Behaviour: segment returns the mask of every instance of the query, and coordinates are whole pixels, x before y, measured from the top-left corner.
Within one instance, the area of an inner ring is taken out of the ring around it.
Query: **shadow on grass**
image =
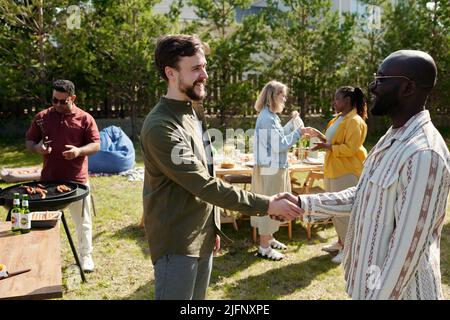
[[[123,300],[154,300],[154,282],[153,280],[148,282],[144,285],[140,287],[134,292],[130,295],[126,297],[123,298]]]
[[[146,256],[150,255],[146,234],[145,236],[145,229],[136,225],[129,225],[119,230],[118,230],[114,233],[112,237],[118,239],[126,239],[135,240],[137,244],[138,244],[142,251]]]
[[[291,264],[278,268],[269,269],[264,273],[257,275],[252,275],[244,279],[239,280],[230,285],[224,286],[223,291],[227,299],[270,299],[268,300],[278,299],[291,294],[302,288],[306,288],[315,278],[331,269],[336,268],[335,264],[331,263],[328,255],[314,257],[305,261]],[[257,260],[260,261],[260,258],[253,256],[248,258],[250,264]],[[221,262],[219,257],[216,261],[215,266],[219,265]],[[210,282],[214,283],[217,278]],[[227,259],[226,256],[221,259]]]
[[[441,262],[442,282],[448,285],[450,285],[450,234],[450,223],[446,223],[443,227],[441,235]]]
[[[315,277],[337,266],[330,262],[329,255],[318,256],[302,262],[292,264],[278,268],[276,261],[264,274],[251,276],[233,283],[232,285],[222,283],[222,279],[228,279],[256,264],[261,263],[261,258],[256,256],[257,245],[252,242],[252,229],[249,225],[249,221],[238,220],[239,232],[234,231],[230,225],[224,225],[222,229],[234,242],[230,244],[222,243],[223,254],[215,257],[211,277],[210,286],[225,286],[222,289],[228,299],[275,299],[292,293],[298,289],[308,286]],[[328,242],[329,238],[323,238],[314,232],[310,241],[306,240],[306,230],[299,224],[294,224],[293,229],[293,239],[289,241],[286,228],[282,227],[275,235],[277,239],[288,245],[287,256],[294,255],[313,242],[318,243]],[[318,226],[312,230],[318,231],[331,226]],[[265,296],[261,297],[258,293],[264,292]],[[268,267],[263,264],[263,268]]]
[[[287,243],[299,241],[304,241],[308,243],[316,242],[321,243],[326,243],[331,239],[328,237],[323,237],[319,232],[332,228],[333,228],[333,224],[319,225],[313,225],[311,229],[311,239],[309,240],[307,239],[306,228],[299,222],[293,222],[292,227],[292,239],[289,241],[288,236],[287,227],[283,226],[280,226],[279,231],[274,234],[275,238],[283,242],[287,242]],[[231,228],[231,225],[222,225],[222,230],[227,230],[225,234],[232,236],[237,233],[242,233],[243,231],[247,237],[251,240],[252,234],[252,229],[250,226],[250,220],[237,220],[239,231],[237,232]],[[335,236],[335,232],[333,236]]]
[[[330,261],[329,255],[323,255],[298,263],[291,264],[280,268],[275,264],[263,274],[250,276],[234,283],[232,287],[223,287],[227,299],[258,299],[258,292],[265,290],[267,299],[276,299],[288,295],[301,288],[307,287],[317,276],[335,267]],[[229,225],[223,225],[222,229],[234,242],[230,244],[222,243],[223,254],[214,258],[210,287],[221,285],[221,278],[232,278],[236,274],[250,267],[254,264],[261,262],[261,258],[255,256],[256,247],[252,240],[252,229],[249,222],[240,220],[238,224],[240,230],[236,231]],[[117,231],[112,237],[123,239],[130,239],[135,240],[143,251],[148,255],[149,251],[144,229],[132,224]],[[308,243],[304,229],[299,225],[294,225],[293,240],[288,241],[286,228],[281,228],[277,238],[288,244],[290,248],[287,253],[299,250]],[[154,300],[154,282],[153,280],[140,287],[133,293],[123,299],[127,300]],[[326,243],[329,239],[323,239],[314,234],[312,240]],[[266,286],[270,288],[270,295],[267,291]],[[321,225],[318,229],[327,227]]]
[[[107,231],[103,231],[96,233],[93,237],[93,241],[97,241],[96,240],[101,238],[106,232]]]

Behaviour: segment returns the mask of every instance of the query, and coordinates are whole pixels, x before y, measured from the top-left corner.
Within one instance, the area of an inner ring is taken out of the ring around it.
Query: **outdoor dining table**
[[[42,229],[32,229],[32,231],[26,234],[14,234],[11,230],[11,222],[0,222],[0,263],[6,265],[8,272],[13,273],[20,270],[31,269],[30,271],[9,277],[0,279],[0,299],[43,299],[58,298],[62,297],[62,283],[61,260],[60,237],[60,225],[58,221],[55,227]]]
[[[222,178],[226,175],[231,174],[236,174],[251,175],[253,170],[252,166],[248,166],[243,164],[235,164],[234,168],[228,169],[220,168],[220,164],[215,166],[215,172],[217,177]],[[318,171],[323,170],[323,164],[311,164],[303,162],[294,163],[289,165],[289,169],[291,173],[298,172],[308,172],[311,170],[316,170]]]

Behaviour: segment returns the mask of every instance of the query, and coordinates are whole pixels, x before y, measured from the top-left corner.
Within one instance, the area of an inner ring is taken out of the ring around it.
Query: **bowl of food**
[[[31,220],[31,227],[34,228],[50,228],[55,226],[60,218],[61,218],[61,212],[59,211],[37,211],[35,212],[31,212],[32,215]]]
[[[235,164],[231,162],[222,162],[221,164],[221,168],[226,169],[230,169],[234,168]]]

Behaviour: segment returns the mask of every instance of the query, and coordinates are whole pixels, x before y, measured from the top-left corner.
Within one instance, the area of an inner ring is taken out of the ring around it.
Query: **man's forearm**
[[[353,204],[356,192],[356,187],[352,187],[345,190],[339,192],[333,193],[326,193],[310,195],[299,195],[298,200],[299,206],[304,210],[306,214],[315,213],[322,213],[329,214],[335,216],[347,216],[352,209]]]
[[[92,143],[90,143],[82,147],[80,147],[80,156],[88,156],[95,153],[100,150],[100,143],[94,142]]]

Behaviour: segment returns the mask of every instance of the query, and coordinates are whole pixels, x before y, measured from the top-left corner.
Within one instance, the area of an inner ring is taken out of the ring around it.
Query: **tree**
[[[201,20],[197,29],[201,32],[200,36],[202,40],[208,43],[211,49],[211,54],[208,58],[208,67],[210,87],[214,91],[209,95],[209,99],[204,106],[218,109],[222,125],[225,125],[225,115],[230,114],[249,114],[254,101],[254,95],[251,80],[242,75],[254,71],[258,68],[258,62],[252,57],[258,53],[259,49],[266,39],[263,22],[259,15],[251,15],[245,18],[242,23],[236,23],[235,18],[236,9],[248,9],[252,0],[189,0],[190,5],[194,6],[195,13]]]
[[[0,69],[5,76],[0,84],[6,98],[16,102],[25,100],[33,105],[43,105],[47,104],[48,88],[48,64],[55,53],[50,36],[61,19],[61,15],[57,9],[68,5],[68,0],[50,0],[45,2],[45,7],[43,0],[31,1],[22,1],[0,0],[0,58],[2,62]]]
[[[269,7],[266,14],[267,23],[271,30],[271,46],[268,55],[272,61],[267,71],[268,77],[283,79],[291,88],[297,100],[295,104],[300,107],[300,111],[302,118],[310,107],[328,105],[325,109],[329,109],[329,101],[334,93],[336,85],[340,82],[339,72],[350,62],[347,58],[349,53],[352,49],[353,43],[354,17],[350,15],[345,15],[341,18],[331,10],[331,2],[324,0],[307,1],[303,0],[285,0],[278,2],[269,0]]]
[[[367,4],[379,6],[381,10],[381,24],[379,29],[373,29],[367,28],[367,13],[360,18],[357,53],[354,60],[359,62],[359,69],[365,84],[373,81],[373,74],[384,58],[394,51],[405,49],[410,49],[426,51],[434,58],[438,68],[438,82],[428,101],[428,107],[433,112],[438,112],[442,114],[448,114],[446,110],[450,95],[450,3],[446,1],[437,1],[431,2],[423,0],[409,0],[392,2],[387,0],[363,1]],[[372,132],[386,129],[390,121],[386,116],[383,120],[369,116],[369,130]]]
[[[93,1],[93,9],[84,13],[82,27],[77,30],[59,30],[56,37],[60,50],[67,53],[59,57],[58,69],[56,73],[69,75],[77,80],[84,95],[80,100],[95,110],[99,104],[105,112],[104,116],[110,116],[109,112],[113,108],[123,115],[130,113],[132,130],[131,135],[132,140],[136,142],[139,129],[136,120],[150,109],[156,102],[156,93],[164,87],[153,67],[153,55],[157,36],[170,32],[172,24],[178,18],[168,15],[157,15],[153,14],[154,0],[122,0],[120,1]]]
[[[438,80],[437,85],[428,101],[428,106],[434,111],[445,110],[450,99],[450,3],[447,1],[405,0],[397,3],[393,6],[390,2],[385,4],[385,32],[381,46],[382,56],[386,56],[391,52],[402,49],[412,49],[426,51],[434,58],[438,69]]]

